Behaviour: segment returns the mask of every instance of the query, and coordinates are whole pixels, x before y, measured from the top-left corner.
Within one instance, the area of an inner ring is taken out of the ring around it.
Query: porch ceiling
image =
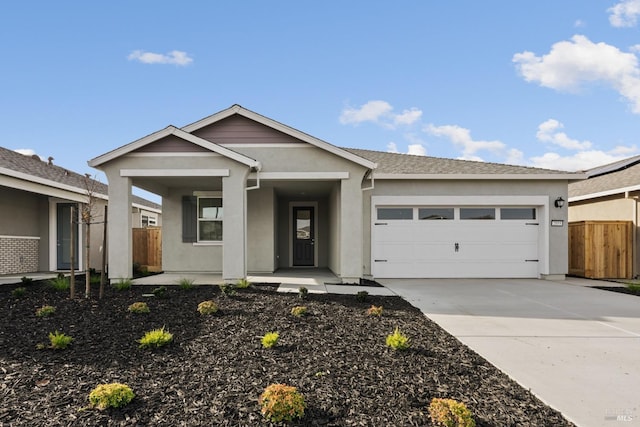
[[[192,188],[198,190],[222,191],[222,178],[218,177],[136,177],[132,179],[132,184],[137,187],[156,194],[163,195],[167,193],[169,188]]]
[[[305,197],[309,198],[325,196],[329,194],[336,181],[270,181],[264,182],[261,183],[262,186],[269,186],[274,188],[277,195],[294,198]]]

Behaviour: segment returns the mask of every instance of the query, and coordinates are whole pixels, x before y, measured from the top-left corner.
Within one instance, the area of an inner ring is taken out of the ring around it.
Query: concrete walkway
[[[479,279],[430,279],[425,280],[378,280],[384,285],[420,309],[431,319],[551,406],[562,412],[565,417],[581,427],[624,426],[640,426],[640,297],[615,293],[591,288],[593,281],[562,281],[556,282],[528,279]],[[607,282],[601,282],[602,286],[612,286]]]

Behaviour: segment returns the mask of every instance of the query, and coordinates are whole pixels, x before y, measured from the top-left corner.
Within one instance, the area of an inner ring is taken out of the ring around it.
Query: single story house
[[[168,272],[217,272],[230,282],[252,273],[267,273],[284,268],[328,268],[346,283],[365,278],[529,277],[536,278],[562,278],[567,272],[567,208],[556,200],[566,200],[568,181],[582,178],[578,174],[518,166],[341,148],[237,105],[181,128],[170,126],[90,160],[88,164],[105,172],[109,185],[110,279],[131,277],[131,216],[126,214],[131,202],[131,187],[136,186],[163,196],[163,271]]]
[[[637,277],[640,273],[640,252],[638,248],[639,237],[638,230],[640,187],[640,156],[636,156],[585,171],[587,179],[569,184],[569,222],[586,221],[632,221],[632,236],[632,276]]]
[[[87,188],[93,190],[96,202],[92,213],[96,224],[91,227],[91,254],[90,266],[100,270],[104,214],[108,191],[107,186],[84,175],[79,174],[53,164],[52,159],[43,162],[38,156],[27,156],[0,146],[0,274],[18,274],[48,271],[66,271],[71,269],[70,257],[71,230],[70,219],[72,205],[77,210],[80,204],[87,203]],[[160,205],[138,197],[132,197],[127,216],[131,218],[131,226],[141,227],[144,217],[153,219],[159,226],[161,218]],[[83,271],[86,264],[83,251],[79,249],[83,240],[84,227],[78,226],[75,235],[75,268]]]

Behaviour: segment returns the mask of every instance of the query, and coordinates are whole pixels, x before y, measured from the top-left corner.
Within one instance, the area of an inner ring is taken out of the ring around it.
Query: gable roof
[[[570,201],[577,201],[623,193],[630,191],[636,191],[640,190],[640,156],[636,156],[592,169],[585,172],[590,179],[569,184],[569,193]]]
[[[374,172],[375,179],[510,179],[516,178],[523,179],[546,179],[577,180],[585,178],[582,174],[569,172],[495,163],[452,159],[384,152],[369,150],[346,148],[346,150],[377,163],[378,167]]]
[[[91,179],[92,184],[97,197],[104,199],[108,199],[108,186],[101,182],[48,162],[43,161],[37,156],[30,156],[21,154],[15,151],[0,147],[0,175],[8,176],[22,180],[44,185],[82,195],[86,195],[86,179]],[[135,205],[160,211],[161,206],[138,196],[133,196],[133,201]]]
[[[334,145],[305,133],[247,109],[237,104],[235,104],[228,108],[182,128],[186,132],[190,133],[236,114],[242,116],[312,145],[355,163],[370,169],[374,169],[378,166],[373,162],[354,153]]]
[[[256,169],[260,171],[261,167],[260,162],[239,153],[230,149],[198,137],[171,125],[163,129],[97,157],[88,162],[90,166],[97,167],[109,161],[134,151],[168,136],[172,135],[211,151],[222,155]]]

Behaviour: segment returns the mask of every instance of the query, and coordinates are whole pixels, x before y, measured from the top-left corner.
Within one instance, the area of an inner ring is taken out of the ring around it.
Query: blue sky
[[[57,164],[79,172],[97,173],[85,163],[90,159],[171,124],[181,127],[236,103],[339,146],[575,170],[589,168],[640,153],[640,34],[637,20],[640,15],[640,0],[434,1],[328,1],[317,3],[294,1],[177,2],[163,1],[56,2],[23,0],[0,5],[0,41],[2,49],[0,88],[0,122],[4,147],[54,157]]]

